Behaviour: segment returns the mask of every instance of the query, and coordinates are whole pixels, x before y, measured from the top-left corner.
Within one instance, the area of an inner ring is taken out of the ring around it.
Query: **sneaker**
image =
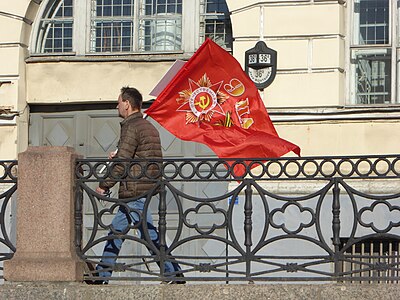
[[[106,280],[84,280],[85,283],[91,285],[107,285],[108,283],[108,281]]]
[[[184,280],[172,280],[170,281],[166,281],[163,283],[170,284],[186,284],[186,281]],[[180,273],[176,274],[175,278],[182,278],[184,277],[183,273]]]
[[[99,279],[92,280],[88,279],[84,280],[85,283],[91,285],[106,285],[108,284],[108,280],[106,280],[100,279],[103,277],[99,277],[97,272],[93,274],[90,275],[96,277]]]

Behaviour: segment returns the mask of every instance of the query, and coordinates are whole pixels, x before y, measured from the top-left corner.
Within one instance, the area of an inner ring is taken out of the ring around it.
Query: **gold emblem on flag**
[[[251,126],[254,122],[253,118],[249,117],[244,117],[244,115],[250,115],[249,99],[247,97],[246,99],[239,101],[235,103],[235,110],[238,118],[240,122],[242,128],[247,129]]]
[[[189,105],[193,114],[197,116],[199,118],[203,115],[208,115],[217,104],[217,96],[213,90],[207,87],[200,87],[193,91],[189,98]]]
[[[209,122],[212,120],[214,113],[225,115],[224,111],[220,104],[224,103],[227,100],[229,96],[220,91],[221,86],[223,81],[218,82],[213,84],[205,72],[198,82],[189,79],[189,89],[179,92],[179,98],[176,99],[178,104],[181,104],[177,110],[177,111],[186,112],[186,124],[204,121]]]
[[[228,128],[233,126],[233,121],[231,117],[231,112],[228,111],[225,116],[225,119],[223,120],[219,120],[213,124],[216,126],[221,126],[228,127]]]
[[[230,82],[224,85],[224,89],[232,96],[236,97],[240,96],[245,92],[245,88],[243,84],[239,79],[235,78],[234,78],[230,80]]]

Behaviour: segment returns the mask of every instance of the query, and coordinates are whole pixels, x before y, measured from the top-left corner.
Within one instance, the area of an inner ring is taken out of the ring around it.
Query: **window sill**
[[[329,106],[321,106],[313,107],[309,106],[305,107],[267,107],[269,114],[284,115],[329,115],[352,114],[377,113],[400,112],[400,104],[388,104],[386,105],[363,105]]]
[[[55,62],[126,62],[153,62],[168,61],[183,60],[187,60],[191,57],[193,53],[182,53],[184,52],[176,53],[147,53],[140,54],[132,54],[100,53],[92,53],[84,55],[76,55],[75,53],[39,54],[32,54],[24,60],[28,63]]]
[[[292,122],[307,121],[311,122],[316,121],[356,121],[379,120],[400,120],[400,104],[391,104],[389,105],[372,106],[364,105],[343,106],[321,107],[280,107],[268,108],[268,112],[273,122]]]

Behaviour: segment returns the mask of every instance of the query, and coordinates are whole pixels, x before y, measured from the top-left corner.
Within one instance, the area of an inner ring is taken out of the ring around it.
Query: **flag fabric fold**
[[[145,112],[174,135],[182,140],[200,142],[211,148],[219,158],[259,158],[263,159],[279,157],[291,151],[300,156],[300,148],[296,145],[279,137],[271,121],[256,87],[233,56],[208,38],[190,59],[186,62],[152,104]]]

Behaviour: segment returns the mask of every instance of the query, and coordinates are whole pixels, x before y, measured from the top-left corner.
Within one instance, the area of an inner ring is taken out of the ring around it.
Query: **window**
[[[194,52],[206,37],[210,37],[222,46],[229,50],[232,48],[232,32],[229,12],[225,0],[193,0],[185,3],[181,0],[50,0],[43,3],[40,13],[41,18],[35,30],[35,39],[32,53],[83,55],[93,53],[131,53],[152,52],[156,53],[189,51]],[[200,38],[197,45],[184,45],[184,38],[194,34],[199,34]],[[196,24],[193,20],[199,20]]]
[[[91,17],[90,40],[90,52],[117,52],[132,51],[133,47],[133,36],[134,28],[133,24],[134,10],[134,0],[91,0]]]
[[[394,88],[396,85],[395,65],[397,52],[397,46],[393,43],[397,27],[393,23],[392,15],[398,12],[393,8],[396,1],[390,0],[355,0],[353,4],[353,15],[352,38],[350,63],[351,67],[351,102],[354,104],[383,104],[398,103]]]
[[[62,1],[51,1],[49,5],[46,7],[39,25],[37,46],[35,50],[39,53],[71,52],[72,52],[72,41],[73,19],[73,0],[66,0]]]
[[[202,15],[201,32],[201,41],[204,41],[205,38],[209,38],[213,40],[222,47],[228,50],[232,50],[232,28],[228,8],[225,0],[205,0],[204,7],[205,7],[204,12]]]

